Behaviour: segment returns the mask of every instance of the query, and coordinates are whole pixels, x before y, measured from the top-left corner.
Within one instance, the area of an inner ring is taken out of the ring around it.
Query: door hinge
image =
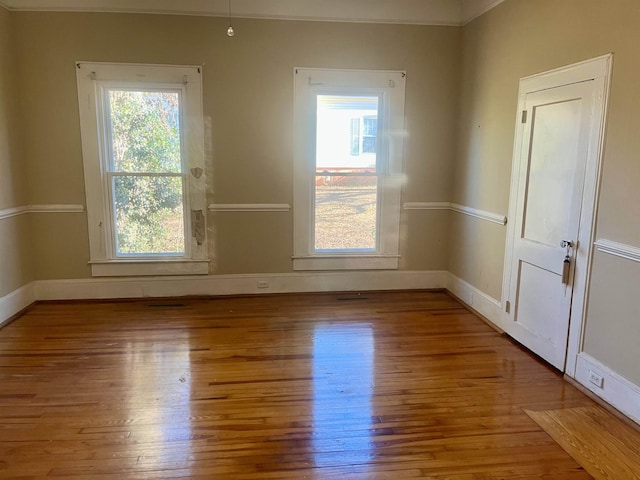
[[[505,304],[505,311],[506,313],[510,313],[510,301],[506,301]]]
[[[522,116],[521,123],[525,124],[527,121],[527,110],[523,110],[522,112]]]

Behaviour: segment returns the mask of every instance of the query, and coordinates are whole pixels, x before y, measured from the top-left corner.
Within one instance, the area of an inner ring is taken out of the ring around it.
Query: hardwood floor
[[[529,411],[525,412],[535,421],[597,480],[617,480],[621,479],[640,480],[640,432],[630,427],[599,406],[533,412]]]
[[[0,331],[0,478],[137,479],[183,478],[220,479],[400,479],[465,480],[537,478],[575,480],[592,478],[524,412],[590,406],[593,402],[536,359],[501,336],[443,292],[394,292],[386,293],[296,295],[100,303],[40,303]]]

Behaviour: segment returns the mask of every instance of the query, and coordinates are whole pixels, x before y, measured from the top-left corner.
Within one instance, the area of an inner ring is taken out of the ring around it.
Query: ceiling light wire
[[[233,27],[231,23],[231,0],[228,0],[228,23],[229,25],[227,29],[227,34],[229,37],[233,37],[235,33]]]

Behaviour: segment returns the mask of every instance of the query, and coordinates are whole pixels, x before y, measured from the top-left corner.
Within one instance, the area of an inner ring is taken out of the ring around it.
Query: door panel
[[[570,209],[561,207],[570,205],[572,192],[571,186],[576,168],[580,122],[581,104],[580,99],[572,99],[564,102],[533,106],[533,122],[527,191],[524,224],[524,239],[535,241],[551,246],[558,246],[568,234]]]
[[[554,365],[558,365],[564,362],[564,345],[557,342],[566,342],[566,333],[567,320],[565,316],[565,310],[556,307],[564,303],[564,289],[558,287],[561,281],[558,274],[535,265],[522,261],[519,268],[518,287],[515,305],[514,319],[519,329],[518,338],[527,346],[536,346],[536,353]]]
[[[571,277],[573,264],[569,266],[569,282],[563,283],[563,262],[567,253],[573,261],[575,247],[568,250],[560,246],[563,240],[571,241],[574,247],[577,243],[585,168],[592,117],[591,112],[594,82],[588,81],[528,94],[524,103],[528,118],[522,126],[524,139],[518,160],[519,164],[518,192],[511,269],[511,290],[514,303],[512,316],[506,330],[509,334],[559,369],[564,370],[572,294]]]

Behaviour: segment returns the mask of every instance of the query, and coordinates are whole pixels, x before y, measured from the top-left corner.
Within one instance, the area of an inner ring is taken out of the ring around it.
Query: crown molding
[[[504,2],[504,0],[462,0],[462,19],[461,24],[465,25]]]
[[[461,26],[501,3],[504,0],[396,0],[392,2],[380,0],[232,0],[231,7],[232,18],[245,18],[367,23]],[[228,17],[228,0],[156,0],[152,2],[142,0],[0,0],[0,6],[15,11],[83,12],[139,13],[212,16]]]

